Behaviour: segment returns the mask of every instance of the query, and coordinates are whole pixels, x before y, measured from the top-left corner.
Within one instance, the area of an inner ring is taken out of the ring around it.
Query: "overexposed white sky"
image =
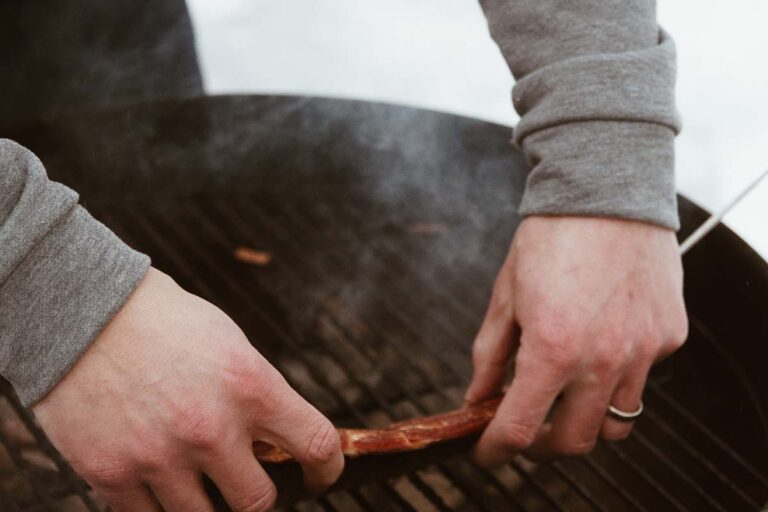
[[[210,93],[264,93],[305,94],[385,101],[450,112],[512,125],[518,120],[509,100],[512,78],[496,46],[490,38],[478,0],[187,0],[193,20],[206,89]],[[688,0],[658,0],[659,20],[677,41],[679,73],[677,95],[684,126],[677,145],[677,180],[680,191],[710,210],[718,209],[768,166],[768,31],[764,26],[768,16],[768,3],[764,0],[735,0],[729,3]],[[725,221],[768,260],[768,180],[727,216]]]

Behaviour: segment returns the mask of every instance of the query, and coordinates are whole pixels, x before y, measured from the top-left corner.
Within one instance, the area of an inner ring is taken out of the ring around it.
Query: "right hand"
[[[242,332],[228,316],[209,303],[182,290],[171,278],[152,268],[143,281],[70,372],[33,409],[47,435],[80,475],[118,512],[146,511],[187,512],[214,511],[200,483],[203,472],[216,483],[233,511],[253,512],[271,509],[277,496],[275,487],[252,453],[252,442],[258,440],[281,447],[301,463],[308,489],[317,492],[332,484],[342,472],[344,462],[337,433],[332,424],[288,385],[281,375],[250,344]]]

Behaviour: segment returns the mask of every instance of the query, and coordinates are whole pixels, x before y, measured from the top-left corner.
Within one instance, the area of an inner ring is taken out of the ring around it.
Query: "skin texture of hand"
[[[152,268],[140,285],[71,371],[43,400],[34,406],[34,412],[53,443],[116,512],[151,511],[205,512],[213,509],[200,483],[203,472],[215,482],[234,511],[255,512],[272,508],[276,495],[275,487],[252,454],[252,441],[261,440],[284,448],[301,462],[308,488],[317,492],[335,481],[344,467],[338,435],[329,421],[291,389],[279,373],[249,344],[248,340],[227,315],[205,301],[182,290],[171,278]]]
[[[651,364],[679,349],[687,336],[687,321],[682,294],[682,267],[674,232],[637,221],[580,217],[533,217],[526,218],[517,230],[507,258],[497,278],[486,317],[476,339],[473,352],[474,375],[466,396],[470,404],[500,393],[510,361],[514,354],[514,377],[496,415],[474,449],[477,461],[486,466],[502,464],[521,452],[534,460],[585,454],[592,449],[599,435],[608,440],[621,440],[628,436],[633,423],[619,421],[606,415],[609,404],[627,412],[637,409]],[[550,417],[550,409],[562,393]]]

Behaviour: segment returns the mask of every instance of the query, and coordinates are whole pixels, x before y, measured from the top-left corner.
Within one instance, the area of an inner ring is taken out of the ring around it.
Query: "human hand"
[[[252,453],[252,441],[259,440],[284,448],[302,464],[308,489],[318,491],[334,483],[344,466],[338,435],[332,424],[292,389],[277,371],[249,343],[244,335],[228,316],[209,303],[182,290],[171,278],[152,268],[143,281],[66,377],[33,409],[43,429],[68,461],[117,512],[145,511],[213,511],[200,483],[203,472],[216,483],[232,510],[254,512],[272,508],[276,495],[275,487]]]
[[[642,222],[613,219],[572,217],[528,217],[519,225],[506,260],[496,280],[488,311],[475,341],[473,353],[474,375],[466,396],[468,402],[474,403],[500,392],[509,360],[517,347],[514,377],[497,413],[474,449],[479,463],[491,466],[506,462],[520,452],[538,459],[589,453],[600,434],[607,440],[621,440],[629,435],[632,424],[606,415],[609,404],[623,411],[637,410],[650,366],[679,348],[687,336],[687,321],[682,294],[682,267],[674,232]],[[550,422],[546,418],[557,396],[563,393]]]

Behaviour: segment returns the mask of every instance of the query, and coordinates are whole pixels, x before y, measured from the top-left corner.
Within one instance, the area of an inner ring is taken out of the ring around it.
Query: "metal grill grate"
[[[341,426],[375,426],[458,406],[470,373],[470,343],[482,317],[494,271],[503,256],[504,244],[489,244],[488,249],[463,246],[466,233],[476,228],[470,220],[413,218],[374,205],[335,200],[305,202],[251,195],[223,197],[197,197],[172,203],[134,205],[95,213],[124,239],[153,257],[154,265],[174,276],[183,286],[217,304],[234,317],[257,347],[279,368],[294,387]],[[474,510],[483,511],[516,510],[558,511],[673,510],[718,511],[759,510],[768,497],[768,479],[752,466],[748,456],[731,446],[727,425],[708,426],[701,410],[685,406],[688,386],[711,386],[694,367],[718,356],[705,326],[694,317],[689,345],[668,364],[656,370],[646,393],[646,413],[637,424],[635,434],[623,444],[601,444],[587,457],[541,465],[518,459],[496,471],[483,470],[463,456],[407,475],[331,494],[318,500],[294,505],[294,510]],[[100,504],[88,498],[87,487],[72,473],[4,384],[1,393],[6,397],[5,426],[20,420],[15,437],[0,427],[0,510],[100,510]],[[234,260],[231,252],[240,245],[272,252],[274,259],[267,267],[253,267]],[[440,223],[437,232],[412,230],[413,222]],[[501,225],[497,236],[508,238],[512,225]],[[711,378],[734,380],[725,370]]]

